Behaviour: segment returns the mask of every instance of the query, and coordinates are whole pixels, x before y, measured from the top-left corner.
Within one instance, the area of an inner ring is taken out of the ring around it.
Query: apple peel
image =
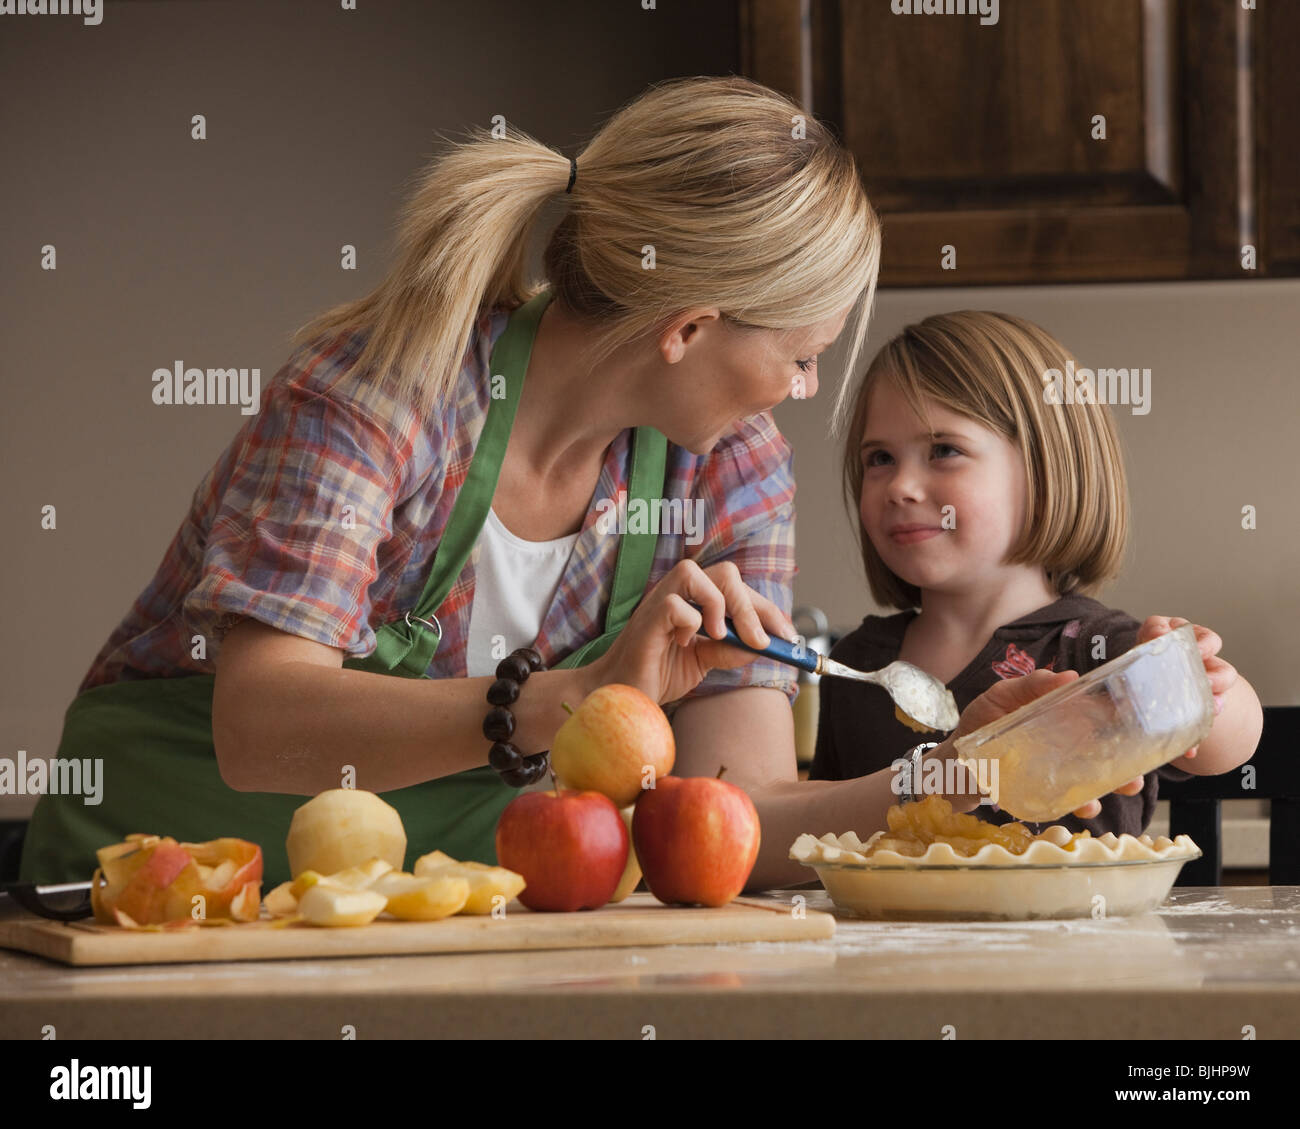
[[[201,843],[179,843],[171,838],[137,833],[97,851],[98,865],[91,880],[91,903],[96,922],[133,929],[177,929],[194,925],[256,920],[260,914],[262,870],[261,846],[241,839],[223,838]],[[203,898],[203,917],[193,917],[194,897]]]

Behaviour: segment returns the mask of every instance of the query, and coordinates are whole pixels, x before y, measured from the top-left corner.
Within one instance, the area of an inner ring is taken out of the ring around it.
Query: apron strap
[[[605,623],[606,632],[618,632],[626,623],[642,598],[653,560],[658,537],[657,532],[647,530],[634,533],[625,531],[616,563],[613,585]],[[647,503],[647,512],[654,512],[651,501],[662,497],[665,472],[666,437],[659,430],[646,426],[636,428],[628,488],[629,505],[638,498]]]
[[[641,532],[623,532],[618,555],[603,634],[585,644],[555,665],[556,669],[582,666],[597,659],[609,648],[643,597],[652,567],[658,534],[648,530]],[[663,433],[649,426],[636,428],[628,487],[629,509],[636,498],[645,501],[649,513],[651,500],[662,497],[665,477],[667,440]]]
[[[463,570],[480,533],[496,489],[538,325],[553,292],[548,288],[511,313],[508,325],[494,345],[490,364],[493,372],[505,373],[506,397],[491,400],[467,476],[460,489],[416,608],[402,618],[376,629],[376,650],[372,655],[349,663],[411,677],[424,678],[443,634],[435,614]],[[594,660],[607,650],[642,598],[651,572],[658,532],[623,532],[602,635],[580,647],[555,666],[573,668]],[[628,487],[629,504],[639,498],[651,509],[652,500],[662,498],[666,466],[667,438],[655,428],[644,426],[635,429]]]
[[[467,476],[460,489],[446,528],[435,552],[429,575],[414,612],[376,630],[376,651],[364,661],[410,677],[424,677],[440,642],[441,630],[428,623],[447,596],[471,554],[494,496],[538,325],[552,294],[548,288],[510,314],[508,325],[493,346],[490,363],[491,372],[505,374],[505,397],[491,399]]]

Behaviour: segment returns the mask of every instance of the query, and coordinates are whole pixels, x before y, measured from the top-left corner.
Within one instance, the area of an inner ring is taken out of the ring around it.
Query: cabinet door
[[[1296,143],[1300,136],[1296,54],[1300,47],[1300,3],[1242,0],[1037,0],[1030,3],[944,0],[741,0],[741,63],[751,77],[783,91],[838,130],[858,162],[867,191],[885,221],[882,286],[1228,277],[1297,273],[1300,244]]]

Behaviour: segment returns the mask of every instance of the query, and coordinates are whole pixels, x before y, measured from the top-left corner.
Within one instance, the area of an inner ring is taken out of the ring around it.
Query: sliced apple
[[[275,917],[287,916],[297,912],[297,897],[291,892],[292,882],[285,882],[270,891],[265,897],[264,902],[269,913]]]
[[[300,901],[308,889],[317,884],[323,882],[329,883],[330,879],[314,870],[307,870],[296,877],[290,884],[289,893],[296,901]]]
[[[393,864],[382,858],[375,857],[361,864],[327,875],[332,883],[355,889],[367,888],[378,878],[394,869]]]
[[[307,889],[319,884],[348,889],[364,889],[370,887],[377,878],[393,870],[392,864],[383,859],[375,857],[362,864],[328,875],[312,870],[303,871],[292,882],[287,884],[288,892],[293,899],[300,900]]]
[[[328,927],[351,927],[365,925],[374,920],[385,908],[387,900],[383,895],[369,889],[350,889],[318,882],[307,889],[298,902],[298,911],[304,920],[313,925]]]
[[[495,867],[475,861],[457,862],[439,850],[417,859],[415,874],[421,877],[455,876],[464,878],[469,883],[469,895],[461,911],[470,914],[484,915],[492,913],[494,898],[500,894],[508,903],[525,888],[525,881],[522,875],[503,867]]]
[[[465,905],[470,893],[470,884],[464,877],[443,873],[429,878],[405,873],[391,873],[378,879],[369,890],[387,897],[386,912],[399,919],[424,921],[441,919],[458,913]]]

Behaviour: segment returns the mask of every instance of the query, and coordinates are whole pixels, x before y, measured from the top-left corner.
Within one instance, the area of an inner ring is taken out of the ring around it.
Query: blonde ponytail
[[[543,260],[558,303],[591,326],[588,362],[594,365],[623,344],[647,335],[685,308],[715,306],[738,324],[776,330],[805,328],[857,304],[845,371],[851,372],[863,344],[879,264],[880,228],[850,155],[822,125],[781,94],[739,76],[672,79],[653,86],[611,117],[581,153],[569,211],[552,233]],[[494,307],[515,308],[546,284],[527,278],[527,247],[544,205],[569,184],[570,159],[515,130],[499,139],[481,130],[434,159],[402,213],[398,262],[384,282],[366,298],[331,309],[297,331],[295,343],[365,326],[371,331],[356,368],[389,375],[426,410],[446,395],[456,378],[478,316]],[[845,380],[833,411],[837,427],[847,398]]]
[[[412,397],[424,411],[441,401],[457,378],[479,311],[499,305],[513,309],[538,291],[526,278],[526,255],[532,231],[545,202],[567,184],[570,164],[563,155],[516,131],[498,140],[481,128],[437,157],[423,174],[401,214],[398,237],[399,259],[385,280],[365,298],[340,305],[308,322],[294,334],[294,344],[305,344],[323,337],[368,326],[371,332],[354,368],[393,376],[397,393]]]

